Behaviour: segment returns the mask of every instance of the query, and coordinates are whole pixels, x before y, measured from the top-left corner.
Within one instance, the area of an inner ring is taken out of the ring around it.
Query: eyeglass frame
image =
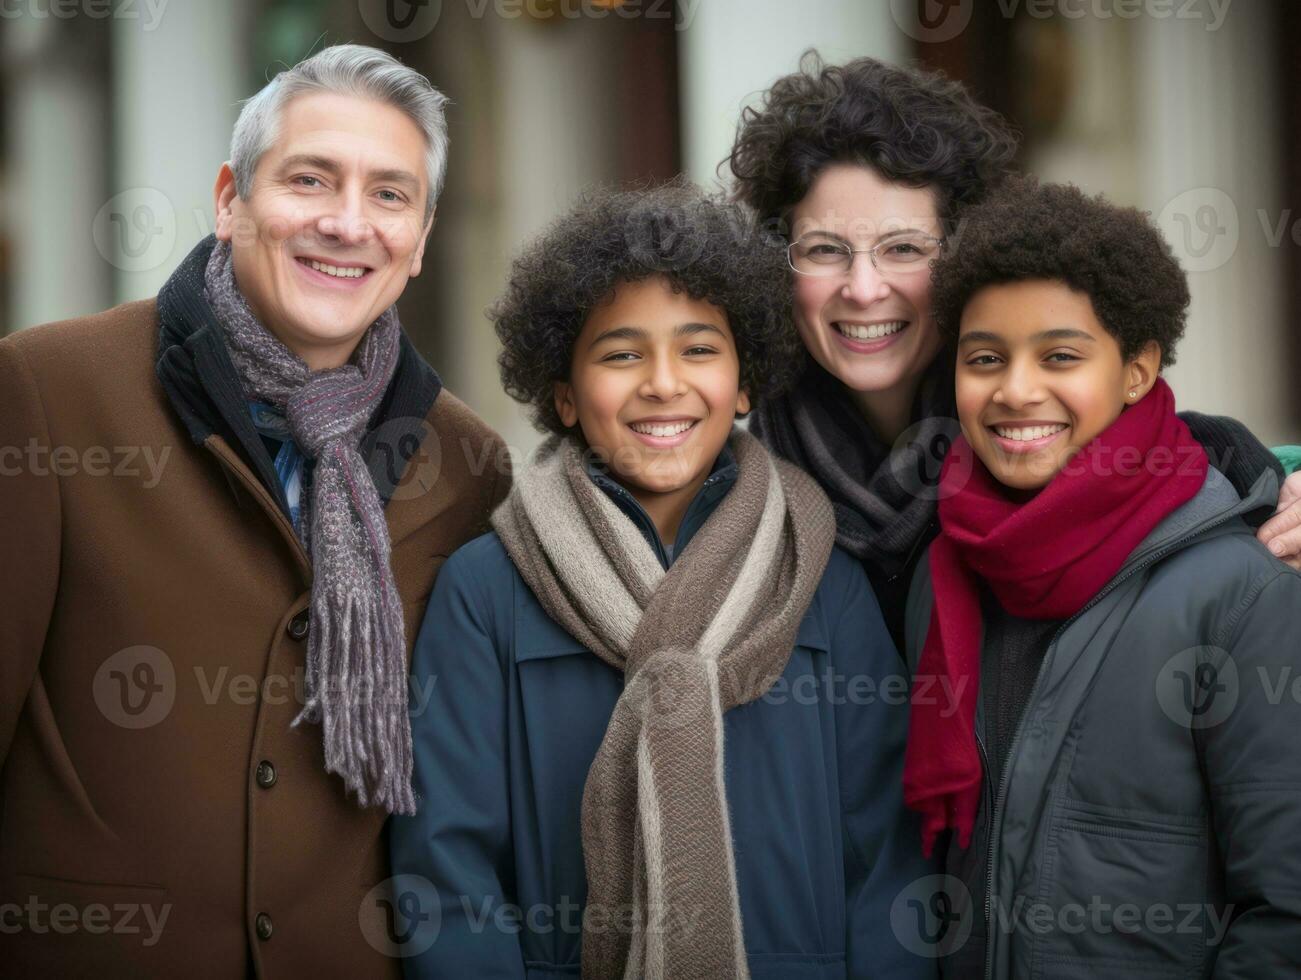
[[[880,241],[868,248],[855,248],[842,240],[839,240],[849,252],[849,264],[847,268],[825,273],[812,272],[799,269],[795,265],[792,254],[792,249],[811,235],[829,235],[825,232],[813,232],[787,244],[785,251],[789,267],[797,274],[814,278],[830,278],[852,272],[854,255],[867,253],[874,269],[883,277],[891,275],[880,267],[877,261],[877,250],[884,246],[896,243],[898,239]],[[933,242],[942,250],[947,240],[922,232],[921,237]]]

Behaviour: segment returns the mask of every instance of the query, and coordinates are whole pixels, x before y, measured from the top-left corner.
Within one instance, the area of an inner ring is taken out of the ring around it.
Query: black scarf
[[[943,356],[924,375],[911,412],[912,423],[892,446],[880,441],[840,382],[812,361],[793,391],[758,406],[749,429],[780,456],[793,462],[815,477],[833,502],[839,546],[863,561],[874,581],[898,575],[909,567],[935,515],[939,467],[959,429],[954,416],[952,375]]]

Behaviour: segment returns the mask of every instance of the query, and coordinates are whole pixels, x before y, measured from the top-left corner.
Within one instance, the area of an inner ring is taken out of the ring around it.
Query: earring
[[[1137,393],[1135,390],[1131,390],[1128,394],[1129,398],[1133,399],[1137,397]]]

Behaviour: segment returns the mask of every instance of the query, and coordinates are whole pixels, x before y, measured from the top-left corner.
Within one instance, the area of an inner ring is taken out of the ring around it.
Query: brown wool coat
[[[219,434],[196,446],[174,412],[155,373],[159,313],[153,299],[82,319],[34,328],[0,341],[0,974],[27,977],[377,977],[398,975],[400,962],[382,953],[386,908],[370,890],[389,876],[383,812],[360,809],[324,767],[319,727],[289,727],[299,708],[311,567],[284,514],[250,468]],[[394,575],[405,607],[408,653],[440,563],[461,544],[485,530],[489,513],[510,487],[496,435],[461,402],[443,390],[425,419],[431,429],[387,506]]]

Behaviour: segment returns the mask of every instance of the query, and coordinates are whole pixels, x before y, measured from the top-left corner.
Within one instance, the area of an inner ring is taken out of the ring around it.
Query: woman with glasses
[[[793,313],[809,362],[792,392],[758,406],[750,431],[817,478],[835,505],[838,544],[864,562],[897,646],[903,650],[903,612],[912,570],[937,531],[935,515],[940,464],[959,429],[953,409],[953,358],[943,350],[931,313],[931,266],[942,250],[960,243],[963,213],[1010,173],[1018,143],[1000,116],[975,102],[961,85],[933,74],[865,59],[828,67],[811,51],[798,72],[777,80],[758,107],[745,110],[728,164],[735,178],[735,196],[755,209],[763,223],[785,235],[794,278]],[[1282,474],[1275,459],[1244,427],[1230,419],[1185,413],[1181,415],[1243,497],[1265,468]],[[1298,524],[1291,513],[1262,527],[1262,534]],[[1301,541],[1282,536],[1285,553],[1301,552]],[[1285,489],[1294,510],[1301,514],[1301,502]]]

